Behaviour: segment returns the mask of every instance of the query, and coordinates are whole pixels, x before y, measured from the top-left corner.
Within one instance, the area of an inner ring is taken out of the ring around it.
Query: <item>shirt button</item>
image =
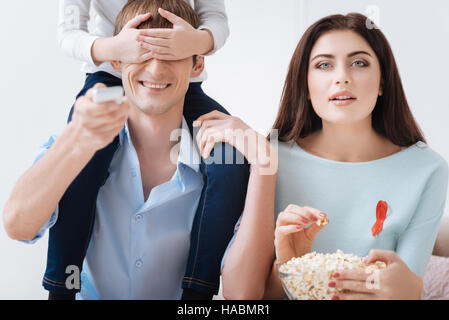
[[[141,221],[143,217],[141,216],[143,215],[138,214],[135,216],[135,220],[137,221]]]
[[[141,268],[143,264],[143,263],[140,259],[136,261],[135,265],[137,268]]]

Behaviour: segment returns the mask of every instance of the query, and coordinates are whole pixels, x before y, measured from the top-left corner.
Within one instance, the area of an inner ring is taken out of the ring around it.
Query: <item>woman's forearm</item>
[[[249,180],[244,212],[243,213],[241,223],[234,242],[231,246],[227,255],[222,273],[223,289],[223,296],[227,299],[262,299],[264,292],[266,280],[270,272],[274,253],[274,203],[276,180],[276,174],[270,175],[261,175],[257,167],[253,166]]]
[[[273,265],[272,266],[270,274],[266,283],[266,287],[264,293],[263,299],[268,300],[277,300],[282,299],[285,295],[281,282],[278,276],[278,270],[277,261],[274,261]]]

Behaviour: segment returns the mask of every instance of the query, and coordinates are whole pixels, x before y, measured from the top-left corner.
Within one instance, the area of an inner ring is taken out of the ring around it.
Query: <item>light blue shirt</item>
[[[332,253],[339,249],[346,253],[351,253],[365,257],[371,249],[394,250],[414,273],[423,276],[434,245],[445,206],[448,180],[448,166],[446,161],[423,142],[419,142],[394,154],[374,161],[355,163],[332,161],[315,156],[305,151],[296,144],[279,143],[279,167],[275,207],[277,215],[290,204],[313,207],[327,214],[330,222],[316,236],[312,250],[317,252]],[[381,200],[387,202],[388,208],[382,231],[374,237],[371,230],[376,221],[376,205]]]
[[[327,214],[330,223],[317,234],[311,250],[321,253],[334,253],[337,249],[363,257],[369,254],[370,249],[379,249],[395,251],[412,271],[423,277],[432,252],[445,206],[448,181],[448,166],[446,161],[423,142],[419,142],[395,154],[374,161],[355,163],[333,161],[318,157],[306,152],[296,144],[279,142],[279,167],[277,181],[275,207],[275,218],[290,204],[313,207]],[[376,221],[376,207],[379,200],[386,201],[389,208],[381,232],[373,237],[371,230]],[[235,233],[222,260],[222,269],[228,250],[235,238],[240,221],[236,225]]]
[[[183,118],[177,169],[171,180],[152,189],[148,199],[144,200],[139,160],[131,139],[127,125],[120,133],[120,144],[113,158],[109,169],[110,175],[104,186],[100,188],[96,204],[96,214],[94,228],[85,259],[81,276],[82,285],[80,293],[76,295],[76,299],[180,299],[182,294],[182,281],[186,267],[190,245],[190,231],[203,186],[203,179],[199,168],[200,158],[194,146],[187,124]],[[33,243],[43,236],[46,230],[56,223],[58,215],[58,207],[34,239],[27,243]],[[56,139],[53,135],[48,142],[43,145],[35,161],[42,157]]]

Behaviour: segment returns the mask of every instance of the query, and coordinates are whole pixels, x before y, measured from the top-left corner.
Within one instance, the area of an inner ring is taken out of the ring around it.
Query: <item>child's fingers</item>
[[[128,22],[125,26],[124,28],[128,28],[126,29],[132,28],[136,28],[143,22],[149,19],[151,15],[151,13],[145,13],[147,14],[142,14],[138,15],[134,18],[129,21]]]
[[[155,46],[164,47],[171,47],[171,41],[167,39],[159,38],[144,36],[138,36],[137,39],[137,41],[144,42]]]
[[[171,39],[172,37],[173,29],[156,28],[153,28],[149,29],[145,29],[139,30],[138,36],[145,36],[149,37],[167,39]]]
[[[164,47],[156,46],[150,44],[146,42],[138,42],[139,46],[144,49],[152,52],[158,54],[172,54],[172,49],[168,47]]]
[[[161,16],[165,18],[169,21],[174,25],[176,24],[180,24],[185,21],[184,20],[176,15],[168,11],[161,8],[159,8],[158,11]]]

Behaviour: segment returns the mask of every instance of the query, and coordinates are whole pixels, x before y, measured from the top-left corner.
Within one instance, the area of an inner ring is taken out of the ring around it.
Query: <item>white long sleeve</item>
[[[104,71],[121,78],[120,73],[115,72],[109,62],[96,66],[93,61],[91,53],[91,49],[95,40],[100,37],[109,37],[113,36],[115,21],[118,14],[128,1],[126,0],[60,0],[59,9],[58,36],[58,42],[60,47],[64,53],[73,58],[83,62],[82,71],[86,73],[91,73],[99,71]],[[194,0],[193,5],[201,20],[201,25],[199,29],[207,29],[212,33],[214,40],[214,50],[207,55],[212,54],[221,48],[225,43],[229,35],[229,30],[227,16],[225,10],[224,0]],[[197,78],[191,79],[192,82],[204,81],[207,77],[205,72]],[[193,0],[187,1],[192,5]],[[91,24],[89,29],[89,20]]]

